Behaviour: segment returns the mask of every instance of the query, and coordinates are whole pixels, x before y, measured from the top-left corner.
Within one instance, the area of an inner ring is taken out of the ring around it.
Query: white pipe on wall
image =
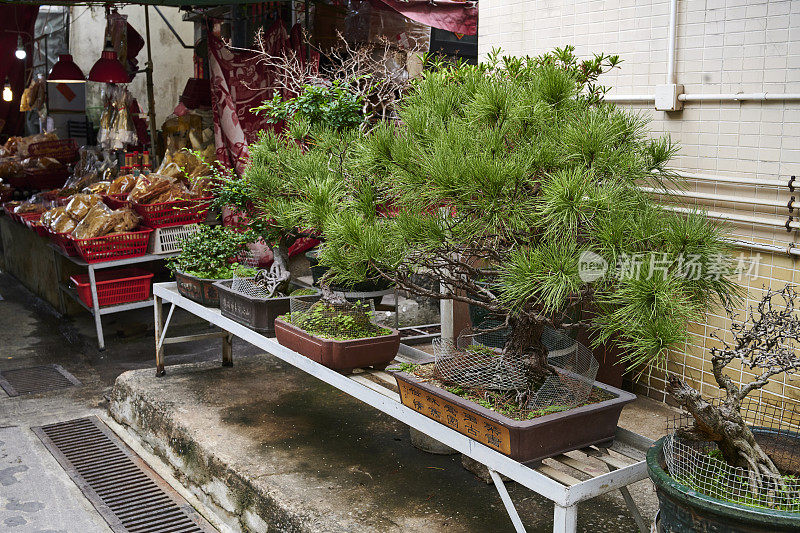
[[[667,65],[666,84],[676,84],[677,75],[676,74],[676,58],[675,60],[677,44],[676,40],[677,28],[677,0],[670,0],[670,15],[668,35],[668,43],[667,47],[668,53]]]
[[[780,253],[800,256],[800,249],[791,244],[786,246],[781,246],[751,242],[734,239],[726,239],[726,241],[735,246],[770,253]]]
[[[682,94],[678,96],[678,99],[685,102],[698,101],[789,101],[800,100],[800,93],[730,93],[728,94]]]
[[[788,209],[788,202],[773,200],[760,199],[742,196],[717,195],[719,194],[674,190],[667,190],[648,187],[638,187],[644,192],[669,196],[675,196],[734,203],[782,208]]]
[[[744,178],[739,177],[717,176],[694,173],[672,169],[671,170],[681,177],[689,179],[695,179],[705,181],[727,183],[742,185],[767,186],[784,188],[789,188],[789,180],[784,181],[772,179]]]
[[[706,216],[723,220],[727,220],[746,223],[785,228],[787,224],[781,220],[730,213],[725,213],[713,211],[702,211]],[[667,205],[660,205],[664,209],[676,212],[685,213],[695,212],[697,210],[677,206]],[[796,229],[800,228],[800,222],[796,221],[790,221],[787,226],[792,229]]]

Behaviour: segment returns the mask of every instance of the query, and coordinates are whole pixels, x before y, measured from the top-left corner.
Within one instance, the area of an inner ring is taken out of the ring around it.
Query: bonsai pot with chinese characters
[[[347,374],[358,368],[369,367],[382,370],[394,359],[399,348],[400,338],[399,331],[372,322],[373,314],[370,310],[371,303],[349,302],[341,295],[335,295],[325,288],[322,299],[317,301],[290,297],[291,313],[275,319],[274,324],[276,337],[279,343],[331,369]]]
[[[435,362],[419,365],[404,364],[390,370],[396,378],[403,404],[482,443],[521,462],[535,461],[568,451],[610,441],[614,438],[618,420],[624,405],[634,400],[635,395],[589,379],[587,365],[575,364],[581,359],[591,358],[591,352],[567,336],[551,330],[544,337],[555,372],[553,379],[545,379],[539,386],[538,395],[526,400],[518,400],[516,387],[523,390],[525,378],[522,365],[510,358],[505,359],[501,350],[483,344],[485,335],[473,332],[460,335],[459,342],[464,349],[459,350],[445,341],[435,345]],[[465,341],[473,341],[470,345],[463,347]]]

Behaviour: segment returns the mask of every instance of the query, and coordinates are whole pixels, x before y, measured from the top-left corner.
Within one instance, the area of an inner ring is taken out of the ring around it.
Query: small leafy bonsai
[[[192,276],[205,279],[229,279],[236,275],[243,277],[255,276],[256,270],[242,265],[237,262],[237,258],[245,251],[248,244],[252,242],[254,235],[250,232],[241,233],[222,226],[209,226],[201,225],[199,231],[182,240],[182,249],[179,255],[169,261],[168,266],[173,270],[177,270]]]
[[[761,447],[742,416],[742,403],[748,395],[767,385],[778,374],[800,372],[800,319],[797,306],[798,294],[793,286],[787,285],[780,290],[768,290],[756,307],[751,309],[744,321],[737,322],[737,315],[729,305],[726,310],[731,320],[732,340],[726,340],[715,335],[722,345],[711,349],[712,373],[723,395],[719,401],[712,403],[675,375],[669,375],[667,391],[694,418],[694,426],[691,431],[681,431],[682,436],[716,443],[723,458],[729,465],[747,470],[752,491],[767,490],[781,485],[781,473],[773,461]],[[734,361],[755,374],[750,382],[738,383],[725,371]]]

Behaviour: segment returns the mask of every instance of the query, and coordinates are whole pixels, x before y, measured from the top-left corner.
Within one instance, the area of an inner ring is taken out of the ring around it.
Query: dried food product
[[[14,158],[5,158],[0,161],[0,178],[18,177],[23,174],[24,170],[23,166],[18,159]]]
[[[159,174],[168,177],[176,179],[181,179],[184,175],[183,171],[180,166],[173,162],[163,166],[159,169]]]
[[[128,194],[134,187],[137,180],[133,175],[127,174],[115,179],[108,188],[108,194]]]
[[[132,209],[125,207],[112,212],[115,222],[112,231],[114,233],[118,233],[130,231],[136,228],[140,224],[140,219]]]
[[[184,187],[182,183],[177,183],[170,186],[168,190],[156,197],[150,199],[146,202],[141,203],[154,204],[163,203],[183,199],[188,199],[191,195],[189,191]]]
[[[78,224],[73,232],[73,236],[78,239],[86,239],[93,238],[105,235],[112,231],[117,222],[117,217],[114,216],[112,211],[104,204],[101,202],[92,207],[83,219]]]
[[[72,233],[75,229],[78,223],[73,219],[66,213],[63,213],[55,218],[51,223],[50,228],[53,231],[57,233]]]
[[[21,137],[13,136],[8,138],[8,139],[4,145],[4,148],[9,155],[16,155],[18,151],[18,147],[20,140],[21,142]]]
[[[39,160],[39,166],[44,169],[49,170],[60,170],[65,169],[65,165],[64,165],[58,160],[54,158],[50,157],[40,157]]]
[[[49,141],[58,140],[58,137],[55,133],[47,132],[30,136],[19,138],[16,144],[17,146],[17,155],[21,158],[28,158],[28,150],[31,145],[42,142]]]
[[[111,183],[107,181],[99,181],[88,186],[84,188],[82,192],[89,194],[94,194],[98,195],[103,194],[107,194]]]
[[[42,214],[40,218],[40,222],[46,227],[50,227],[55,219],[60,216],[66,214],[66,207],[60,206],[48,210]]]
[[[173,184],[173,180],[157,174],[150,174],[146,176],[139,176],[135,185],[128,196],[128,200],[140,203],[152,203],[151,200],[160,196],[167,192]]]
[[[90,210],[93,207],[99,203],[102,204],[102,198],[96,195],[86,194],[74,194],[71,198],[66,207],[66,211],[74,220],[79,221],[83,220]]]

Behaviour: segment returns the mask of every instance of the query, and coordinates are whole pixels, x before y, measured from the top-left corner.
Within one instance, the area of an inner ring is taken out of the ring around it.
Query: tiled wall
[[[571,43],[582,57],[597,52],[620,54],[623,67],[603,77],[603,84],[611,87],[610,95],[654,95],[656,85],[667,83],[669,2],[664,0],[574,1],[512,0],[480,0],[479,48],[482,55],[498,46],[511,55],[534,55]],[[800,1],[716,0],[679,0],[678,5],[676,61],[677,80],[687,94],[754,93],[800,93]],[[687,102],[681,112],[654,111],[652,103],[621,104],[649,116],[654,134],[668,134],[682,146],[672,163],[675,168],[696,174],[777,180],[800,174],[800,101],[726,102]],[[714,342],[711,333],[730,324],[721,314],[710,314],[703,323],[690,324],[691,342],[672,352],[668,370],[682,376],[710,396],[717,392],[711,373],[709,351]],[[748,293],[743,309],[759,300],[765,287],[781,288],[786,282],[800,283],[797,256],[761,252],[758,276],[741,280]],[[688,191],[788,202],[793,195],[787,187],[733,185],[717,181],[695,180],[688,183]],[[711,211],[757,216],[785,222],[789,213],[787,208],[684,198],[661,198],[667,202],[689,207],[697,202]],[[784,246],[797,242],[797,232],[758,224],[729,223],[728,232],[736,239]],[[764,401],[786,398],[800,401],[800,378],[780,377],[760,394]],[[657,372],[639,379],[638,391],[664,400],[664,375]],[[755,257],[759,252],[737,248],[746,257]]]

